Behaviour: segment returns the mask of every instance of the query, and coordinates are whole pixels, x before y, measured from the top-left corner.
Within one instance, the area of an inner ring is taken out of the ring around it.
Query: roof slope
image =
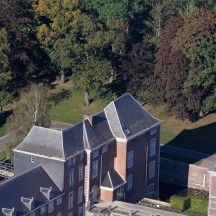
[[[126,183],[123,179],[115,169],[111,169],[113,170],[108,171],[101,185],[101,186],[114,189],[115,188],[125,183]]]
[[[160,122],[161,121],[154,117],[135,100],[135,99],[128,93],[118,98],[109,104],[104,110],[110,126],[111,130],[113,133],[115,137],[120,138],[126,139],[134,135],[151,127]]]
[[[0,192],[0,207],[3,208],[7,208],[11,209],[14,207],[18,214],[18,215],[22,213],[23,212],[28,212],[28,211],[22,203],[21,201],[21,197],[29,198],[30,200],[33,196],[35,203],[35,207],[39,206],[40,205],[45,202],[46,202],[46,199],[40,191],[40,187],[48,188],[52,187],[53,193],[51,192],[52,193],[54,197],[61,194],[61,192],[59,189],[46,172],[41,165],[36,167],[24,173],[9,180],[2,184],[1,183]]]

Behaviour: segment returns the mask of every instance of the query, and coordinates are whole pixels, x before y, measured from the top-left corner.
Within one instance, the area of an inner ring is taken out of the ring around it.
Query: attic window
[[[40,192],[48,199],[46,200],[50,200],[51,199],[51,195],[52,187],[48,188],[46,188],[40,187]]]
[[[33,208],[33,196],[31,199],[23,197],[21,197],[21,202],[31,211]]]
[[[34,157],[31,157],[31,163],[34,163],[35,162]]]
[[[124,132],[126,135],[130,135],[131,133],[131,132],[127,127],[125,130],[124,128]]]
[[[12,216],[14,212],[14,208],[10,209],[4,208],[2,208],[2,213],[6,216]]]

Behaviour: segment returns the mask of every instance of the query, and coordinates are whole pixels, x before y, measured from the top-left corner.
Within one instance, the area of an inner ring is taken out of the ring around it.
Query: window
[[[78,216],[82,216],[83,214],[83,207],[82,206],[78,208]]]
[[[98,156],[99,152],[100,151],[96,150],[93,152],[93,158],[96,158]]]
[[[108,148],[108,145],[106,145],[102,147],[102,153],[103,153],[107,152]]]
[[[40,214],[44,214],[46,211],[46,206],[42,206],[40,209]]]
[[[82,163],[79,167],[79,181],[83,180],[83,165]]]
[[[62,203],[62,197],[59,197],[56,202],[57,205],[61,205]]]
[[[62,216],[62,213],[60,212],[58,212],[57,216]]]
[[[127,176],[127,191],[130,191],[132,189],[133,179],[133,174],[131,174]]]
[[[72,160],[72,164],[75,165],[76,165],[76,157],[74,156]]]
[[[149,195],[153,193],[154,193],[154,183],[153,183],[149,185],[147,189],[147,191]]]
[[[68,209],[74,208],[73,207],[73,192],[70,192],[69,194],[68,205]]]
[[[73,213],[71,212],[67,215],[69,216],[73,216]]]
[[[69,177],[69,186],[72,186],[74,183],[74,170],[72,170],[74,169],[70,170]]]
[[[151,161],[149,164],[149,179],[150,179],[154,178],[155,174],[155,161]]]
[[[93,179],[98,176],[98,160],[94,160],[96,161],[93,161],[92,170],[92,179]]]
[[[150,134],[153,135],[157,132],[157,128],[155,127],[150,130]]]
[[[82,186],[78,188],[78,204],[82,203],[83,199],[83,186]]]
[[[128,151],[127,160],[127,168],[129,168],[133,167],[133,151],[132,149],[129,153]]]
[[[125,130],[124,128],[124,132],[126,135],[130,135],[131,133],[131,132],[127,127]]]
[[[156,138],[152,139],[150,141],[150,149],[149,153],[150,157],[155,155],[156,149]]]
[[[68,162],[68,166],[69,168],[72,164],[71,159],[69,159]]]
[[[31,212],[30,216],[35,216],[35,211],[33,212]]]
[[[31,157],[31,163],[34,163],[35,161],[34,157]]]
[[[80,160],[83,160],[84,158],[84,153],[83,151],[80,155]]]
[[[49,203],[48,206],[48,213],[49,213],[53,212],[54,208],[54,205],[53,201]]]

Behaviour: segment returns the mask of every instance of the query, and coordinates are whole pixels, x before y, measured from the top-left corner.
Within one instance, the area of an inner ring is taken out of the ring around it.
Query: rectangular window
[[[68,209],[74,208],[73,207],[73,192],[70,192],[69,194],[68,205]]]
[[[83,169],[84,171],[83,167],[84,167],[82,163],[79,167],[79,181],[83,180]]]
[[[80,153],[80,160],[83,160],[84,158],[84,152]]]
[[[78,204],[82,203],[83,199],[83,186],[82,186],[78,188]]]
[[[75,165],[76,165],[76,156],[74,156],[72,160],[72,164]]]
[[[103,153],[107,152],[108,148],[108,145],[106,145],[102,147],[102,153]]]
[[[150,157],[155,155],[156,151],[156,138],[154,138],[150,140],[150,149],[149,153]]]
[[[74,170],[72,170],[74,169],[70,170],[69,177],[69,186],[72,186],[74,183]]]
[[[133,183],[133,174],[131,174],[127,176],[127,191],[130,191],[132,189]]]
[[[127,168],[129,168],[133,167],[133,159],[134,153],[132,149],[129,153],[128,151],[127,160]]]
[[[34,157],[31,157],[31,163],[34,163],[35,161]]]
[[[93,179],[98,176],[98,160],[94,160],[96,161],[93,161],[92,170],[92,179]]]
[[[62,197],[59,197],[56,202],[57,205],[61,205],[62,203]]]
[[[157,128],[155,127],[150,130],[150,134],[152,135],[156,134],[157,130]]]
[[[147,191],[149,195],[153,193],[154,193],[154,183],[153,183],[149,185],[147,189]]]
[[[40,209],[40,214],[44,214],[46,211],[46,206],[42,206]]]
[[[53,212],[54,208],[54,205],[53,201],[49,203],[48,206],[48,213],[49,213]]]
[[[95,158],[99,155],[99,151],[97,150],[96,149],[93,153],[93,158]]]
[[[155,177],[155,161],[151,161],[149,164],[149,179],[151,179]]]
[[[83,214],[83,207],[82,206],[78,208],[78,216],[82,216]]]

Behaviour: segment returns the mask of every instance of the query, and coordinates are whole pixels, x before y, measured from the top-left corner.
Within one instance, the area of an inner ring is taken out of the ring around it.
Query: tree
[[[9,123],[10,129],[11,131],[15,131],[16,137],[17,139],[24,138],[32,127],[34,125],[45,127],[49,127],[50,125],[50,121],[49,112],[51,108],[51,102],[49,101],[48,94],[49,88],[41,84],[36,85],[34,84],[29,87],[25,88],[22,92],[21,90],[19,101],[16,104],[16,108],[14,109],[13,114],[9,119]]]

